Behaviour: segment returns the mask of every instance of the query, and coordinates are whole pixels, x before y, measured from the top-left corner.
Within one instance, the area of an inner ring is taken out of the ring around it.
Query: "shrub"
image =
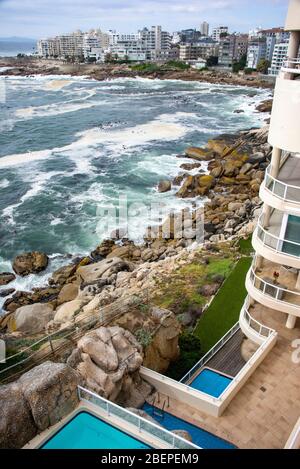
[[[202,355],[201,350],[201,343],[198,337],[191,333],[185,332],[179,336],[180,357],[174,362],[170,365],[166,373],[167,376],[176,380],[180,380],[200,359]]]

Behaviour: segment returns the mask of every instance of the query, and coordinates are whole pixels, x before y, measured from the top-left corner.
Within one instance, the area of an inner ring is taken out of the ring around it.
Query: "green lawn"
[[[247,294],[245,286],[245,280],[246,274],[250,267],[252,260],[249,256],[240,259],[209,307],[197,323],[194,334],[200,338],[202,352],[205,353],[211,349],[219,340],[238,320],[241,309]]]
[[[250,256],[251,254],[254,250],[252,246],[252,236],[248,237],[250,238],[244,239],[240,239],[239,242],[239,250],[242,255]]]

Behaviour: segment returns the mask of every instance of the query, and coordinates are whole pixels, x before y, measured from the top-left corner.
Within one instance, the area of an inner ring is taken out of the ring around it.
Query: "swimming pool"
[[[191,387],[198,390],[203,392],[211,396],[218,398],[229,385],[232,381],[232,378],[228,377],[213,370],[205,368],[197,375],[189,385]]]
[[[157,417],[153,412],[154,407],[147,403],[143,406],[143,410],[145,411],[161,425],[170,431],[177,430],[185,430],[191,435],[193,443],[204,449],[237,449],[234,445],[196,426],[165,411],[164,412],[163,417]]]
[[[285,232],[285,236],[284,236],[287,241],[291,241],[296,243],[300,243],[300,217],[291,215],[288,216],[286,231]],[[289,254],[300,257],[300,247],[298,244],[294,244],[289,242],[283,242],[282,251],[288,254]]]
[[[85,411],[79,413],[48,440],[40,449],[151,449],[147,445],[124,432]]]

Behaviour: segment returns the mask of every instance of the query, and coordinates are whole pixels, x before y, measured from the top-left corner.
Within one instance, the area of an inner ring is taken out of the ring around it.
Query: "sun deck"
[[[195,408],[187,405],[173,398],[169,398],[169,407],[165,410],[192,423],[222,438],[231,442],[240,448],[283,448],[287,441],[300,415],[300,394],[299,390],[300,374],[300,365],[292,362],[292,342],[300,337],[300,324],[293,330],[285,329],[285,317],[280,313],[255,303],[251,310],[251,315],[260,322],[278,331],[278,340],[275,346],[231,402],[221,417],[214,417]],[[162,394],[160,402],[165,402]]]

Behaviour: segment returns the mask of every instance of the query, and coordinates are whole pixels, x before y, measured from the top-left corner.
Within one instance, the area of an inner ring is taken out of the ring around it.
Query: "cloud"
[[[241,27],[249,29],[259,23],[268,26],[271,21],[275,24],[283,24],[288,0],[191,0],[187,1],[181,0],[86,0],[0,0],[0,26],[1,36],[23,35],[38,37],[71,31],[79,28],[84,30],[93,27],[100,27],[105,30],[110,29],[117,29],[121,31],[132,31],[145,25],[160,24],[165,28],[171,30],[198,26],[202,20],[206,20],[215,25],[222,23],[228,24],[233,30],[237,30]]]

